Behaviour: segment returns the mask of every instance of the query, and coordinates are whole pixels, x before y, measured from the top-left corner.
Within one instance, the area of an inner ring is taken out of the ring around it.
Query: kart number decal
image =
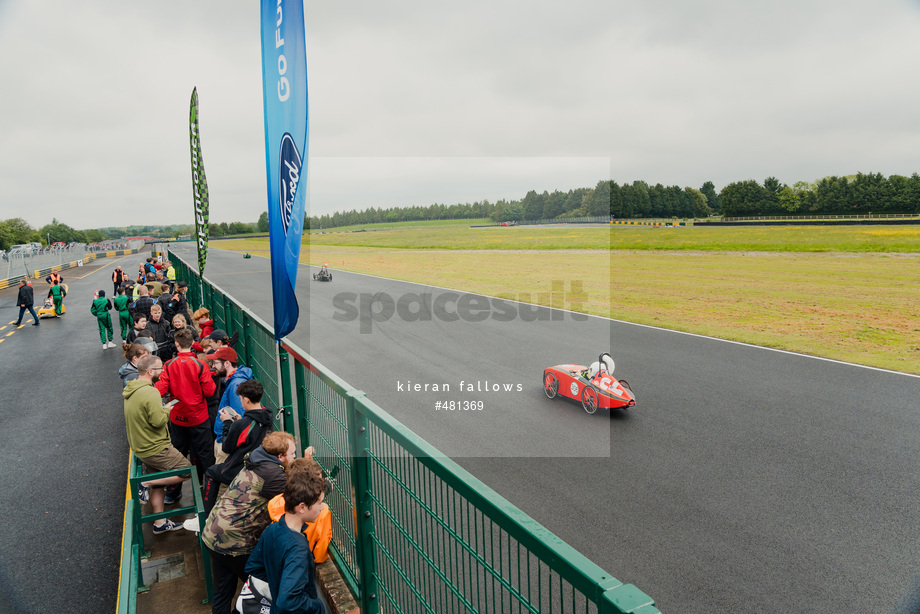
[[[608,391],[618,396],[623,397],[625,396],[625,391],[620,387],[618,383],[614,384],[613,379],[605,376],[598,381],[596,385],[603,390]]]
[[[577,396],[578,394],[578,385],[576,382],[572,382],[570,386],[570,391],[573,396]]]

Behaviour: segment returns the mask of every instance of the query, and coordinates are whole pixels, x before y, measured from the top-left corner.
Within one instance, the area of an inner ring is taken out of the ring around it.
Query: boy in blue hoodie
[[[310,470],[291,472],[284,487],[285,513],[279,521],[272,524],[263,532],[245,567],[245,571],[250,574],[250,588],[255,587],[262,598],[271,602],[270,613],[324,614],[325,609],[317,594],[314,578],[315,563],[306,537],[303,533],[306,523],[315,522],[322,510],[326,483],[319,465],[315,461],[303,459],[311,465]]]

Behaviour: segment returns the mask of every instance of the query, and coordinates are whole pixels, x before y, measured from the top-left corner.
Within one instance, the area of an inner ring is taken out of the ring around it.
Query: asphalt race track
[[[115,610],[120,559],[128,458],[120,380],[116,370],[126,361],[119,347],[102,351],[95,318],[88,312],[96,288],[111,292],[111,272],[117,264],[136,266],[138,255],[97,260],[94,264],[61,272],[70,291],[64,301],[67,312],[61,319],[45,319],[35,328],[27,311],[20,329],[12,326],[18,315],[16,300],[19,286],[0,291],[0,468],[0,606],[0,612],[30,613],[109,612]],[[44,280],[32,280],[37,310],[49,288]],[[119,333],[116,313],[115,334]]]
[[[386,318],[388,301],[438,299],[446,290],[338,271],[334,254],[329,255],[332,283],[313,282],[313,268],[301,266],[298,283],[302,319],[291,339],[413,430],[616,577],[649,593],[663,612],[889,612],[909,588],[920,564],[920,480],[914,466],[920,455],[917,377],[624,323],[519,306],[514,318],[504,318],[506,306],[480,298],[465,298],[470,320],[485,313],[483,321],[450,320],[461,294],[446,296],[448,308],[428,321],[414,321],[411,307]],[[634,411],[588,415],[577,404],[544,398],[540,379],[544,366],[571,362],[587,364],[609,349],[617,363],[616,375],[629,381],[639,400]],[[214,249],[212,245],[205,275],[270,323],[272,319],[268,260]],[[436,411],[436,401],[483,401],[481,411]],[[192,264],[191,244],[174,246]],[[460,390],[460,381],[474,383],[480,391]]]

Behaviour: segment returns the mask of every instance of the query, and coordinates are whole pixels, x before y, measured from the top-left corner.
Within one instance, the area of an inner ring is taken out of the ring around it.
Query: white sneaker
[[[114,341],[109,341],[108,344],[109,347],[114,348],[116,347],[116,343],[115,345]]]
[[[199,521],[198,517],[196,516],[186,520],[183,523],[184,528],[189,531],[196,533],[200,532]]]
[[[108,343],[103,343],[102,345],[102,349],[105,350],[107,350],[109,347]]]

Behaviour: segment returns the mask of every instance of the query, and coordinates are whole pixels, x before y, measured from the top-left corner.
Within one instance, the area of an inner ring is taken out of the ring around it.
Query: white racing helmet
[[[612,375],[615,367],[615,363],[609,353],[605,353],[600,356],[601,360],[591,363],[588,370],[588,379],[591,379],[596,376],[599,371],[603,371],[611,375]]]

